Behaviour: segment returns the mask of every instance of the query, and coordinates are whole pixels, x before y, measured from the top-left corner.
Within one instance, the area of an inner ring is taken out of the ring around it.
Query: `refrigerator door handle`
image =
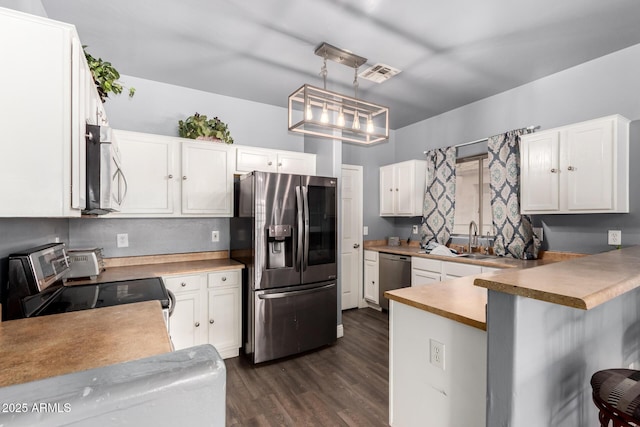
[[[308,189],[305,185],[302,188],[302,193],[304,204],[304,240],[303,271],[307,269],[308,265],[309,253],[309,236],[310,232],[309,227],[309,217],[308,194]]]
[[[302,259],[303,235],[302,231],[303,229],[303,204],[301,190],[301,186],[296,186],[295,189],[296,194],[297,212],[297,220],[298,224],[297,229],[297,235],[296,258],[296,271],[300,271],[302,263]]]
[[[334,283],[315,288],[303,290],[274,293],[264,294],[259,294],[258,297],[260,299],[276,299],[285,298],[293,296],[308,294],[325,290],[336,286]]]

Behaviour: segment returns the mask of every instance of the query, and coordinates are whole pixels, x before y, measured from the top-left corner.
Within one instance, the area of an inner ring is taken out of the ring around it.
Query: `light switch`
[[[363,229],[363,234],[364,236],[368,235],[368,226],[364,226]]]
[[[128,234],[126,233],[122,233],[124,234],[117,234],[117,247],[120,248],[128,247],[129,245],[128,238]]]

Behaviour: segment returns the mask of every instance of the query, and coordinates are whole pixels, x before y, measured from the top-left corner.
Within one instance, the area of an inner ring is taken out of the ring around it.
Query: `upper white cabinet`
[[[6,9],[0,9],[0,37],[5,41],[2,45],[2,65],[0,69],[0,80],[4,83],[0,100],[0,127],[2,131],[2,153],[0,157],[0,175],[4,186],[0,217],[79,217],[85,205],[85,125],[91,113],[89,103],[97,93],[83,54],[81,44],[74,26]]]
[[[629,213],[629,120],[619,115],[615,115],[521,136],[521,212],[525,214],[585,213]]]
[[[426,175],[426,161],[412,160],[380,167],[380,216],[405,216],[410,217],[422,215]]]
[[[127,193],[120,212],[110,215],[116,217],[135,216],[154,217],[179,216],[232,216],[233,176],[233,149],[225,144],[197,141],[180,138],[117,130],[113,132],[118,139],[124,169],[127,175]]]
[[[236,171],[240,173],[250,172],[255,170],[259,171],[306,175],[316,175],[316,155],[307,153],[274,150],[254,147],[238,147],[236,150]]]

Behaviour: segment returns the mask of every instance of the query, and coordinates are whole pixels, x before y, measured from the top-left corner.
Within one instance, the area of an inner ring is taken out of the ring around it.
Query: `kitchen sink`
[[[480,260],[487,259],[497,259],[498,257],[494,255],[492,255],[475,253],[465,254],[467,253],[458,255],[460,257],[465,257],[471,259],[476,259]]]

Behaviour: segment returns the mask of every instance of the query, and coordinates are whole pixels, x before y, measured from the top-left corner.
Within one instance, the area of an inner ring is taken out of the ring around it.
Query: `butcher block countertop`
[[[0,386],[6,386],[139,359],[172,351],[169,335],[166,328],[159,301],[144,302],[24,319],[14,320],[0,323]]]
[[[67,285],[76,285],[136,279],[143,278],[203,273],[203,272],[231,270],[244,268],[244,264],[228,258],[225,250],[218,252],[208,252],[184,254],[160,255],[105,259],[106,269],[97,278],[79,280],[73,279],[66,282]]]
[[[583,257],[530,269],[504,271],[490,277],[477,277],[474,284],[495,291],[531,298],[575,308],[588,310],[626,293],[640,286],[640,246],[631,247]]]
[[[487,290],[473,285],[474,278],[488,276],[497,273],[485,273],[481,275],[474,275],[426,285],[396,289],[385,292],[384,296],[391,300],[421,309],[482,330],[486,330],[486,316]]]

